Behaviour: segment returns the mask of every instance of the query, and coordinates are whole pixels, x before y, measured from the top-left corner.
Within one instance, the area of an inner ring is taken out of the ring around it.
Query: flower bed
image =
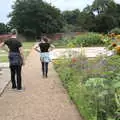
[[[59,60],[54,61],[54,64],[55,68],[59,75],[61,79],[63,84],[68,91],[70,98],[73,100],[77,107],[81,115],[83,116],[84,120],[115,120],[115,119],[120,113],[118,112],[120,108],[120,100],[118,96],[120,95],[120,61],[120,56],[116,55],[114,56],[108,57],[104,57],[100,56],[96,58],[91,60],[87,58],[84,56],[80,56],[77,58]]]

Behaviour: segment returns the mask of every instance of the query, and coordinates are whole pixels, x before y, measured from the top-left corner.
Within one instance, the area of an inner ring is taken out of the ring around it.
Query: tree
[[[7,33],[7,27],[4,23],[0,23],[0,34],[4,34]]]
[[[114,17],[115,21],[114,24],[115,22],[114,27],[120,27],[120,5],[118,4],[113,5],[115,4],[111,5],[111,7],[107,7],[109,8],[105,11],[105,14],[110,16]]]
[[[14,28],[15,27],[21,33],[29,35],[36,35],[36,36],[41,34],[42,33],[50,33],[59,32],[63,26],[63,19],[59,9],[56,8],[47,3],[42,1],[43,0],[16,0],[16,1],[13,6],[13,10],[10,14],[9,16],[11,19],[9,24]]]
[[[118,5],[113,2],[111,2],[104,11],[104,12],[99,13],[101,14],[96,15],[96,19],[95,17],[96,21],[96,24],[97,32],[108,32],[112,29],[116,27],[119,27],[120,26],[119,22],[120,24],[120,5]]]
[[[77,25],[78,21],[78,20],[80,13],[79,9],[76,9],[72,11],[65,11],[62,13],[64,18],[67,23],[68,24]]]
[[[64,11],[62,14],[64,18],[65,22],[65,25],[63,29],[64,32],[71,32],[82,31],[81,26],[79,26],[79,22],[80,10],[78,9],[74,9],[76,10],[68,11]]]
[[[95,16],[92,11],[91,9],[93,8],[90,6],[86,6],[88,7],[84,8],[84,10],[80,13],[79,18],[79,24],[82,28],[84,30],[91,31],[95,31],[96,29]]]
[[[86,26],[89,31],[92,31],[90,30],[97,32],[107,32],[114,28],[119,26],[120,20],[120,9],[119,5],[118,5],[112,0],[94,0],[93,4],[91,6],[87,6],[83,11],[85,13],[81,13],[83,14],[81,25],[82,23],[83,28],[86,28]]]
[[[115,2],[112,0],[95,0],[92,5],[92,10],[98,14],[98,15],[102,13],[113,3]]]
[[[96,24],[96,31],[99,32],[103,32],[107,33],[108,32],[116,26],[117,26],[117,22],[115,18],[113,16],[104,14],[102,15],[96,16],[96,22],[95,20]]]

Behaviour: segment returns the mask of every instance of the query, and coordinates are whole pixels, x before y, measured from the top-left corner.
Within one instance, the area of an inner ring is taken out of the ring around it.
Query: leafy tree
[[[114,23],[117,23],[113,26],[115,27],[119,27],[118,26],[120,27],[120,6],[119,4],[111,4],[110,8],[109,6],[108,8],[105,12],[105,14],[110,16],[115,17],[113,18],[117,21]]]
[[[110,30],[116,26],[117,26],[117,22],[115,18],[113,16],[104,14],[102,14],[96,17],[96,22],[95,20],[96,24],[96,31],[99,32],[105,32],[105,33],[110,31]]]
[[[89,10],[88,12],[86,7],[84,11],[80,13],[79,20],[79,24],[82,28],[84,30],[91,31],[95,31],[96,27],[95,19],[95,15],[90,11]]]
[[[29,35],[40,35],[42,33],[50,33],[59,32],[63,26],[63,19],[59,9],[56,8],[47,3],[42,1],[43,0],[16,0],[16,1],[13,6],[13,11],[11,12],[9,16],[11,19],[9,24],[13,27],[17,28],[20,33],[23,33]]]
[[[83,11],[81,17],[80,23],[84,29],[86,29],[90,31],[101,32],[107,32],[114,28],[119,26],[120,22],[120,11],[119,7],[120,5],[115,3],[113,0],[95,0],[91,6],[87,6]]]
[[[111,30],[110,33],[114,33],[117,34],[115,35],[120,34],[120,28],[115,28]]]
[[[0,34],[4,34],[7,33],[7,27],[4,23],[0,23]]]
[[[72,11],[65,11],[62,13],[64,18],[67,23],[68,24],[77,25],[80,13],[79,9],[76,9]]]
[[[115,2],[112,0],[94,0],[93,5],[92,3],[92,8],[95,13],[96,11],[98,15],[102,13],[113,3]]]
[[[95,0],[91,6],[90,5],[88,6],[81,12],[78,10],[77,9],[72,11],[65,11],[63,12],[63,16],[66,22],[67,26],[64,28],[68,28],[69,24],[71,26],[72,24],[72,30],[70,29],[68,30],[75,31],[84,31],[101,32],[107,32],[116,27],[119,27],[120,23],[120,5],[115,3],[113,0]]]

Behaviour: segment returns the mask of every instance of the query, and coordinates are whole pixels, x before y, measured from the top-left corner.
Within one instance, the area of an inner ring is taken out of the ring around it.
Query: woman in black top
[[[50,47],[51,48],[55,47],[53,46],[49,43],[48,42],[48,38],[46,37],[42,37],[42,40],[41,38],[40,42],[35,48],[36,51],[40,52],[40,58],[42,66],[42,71],[43,77],[46,77],[47,79],[48,75],[48,64],[51,60],[49,54]],[[39,47],[39,51],[38,49]]]
[[[8,55],[10,67],[11,75],[12,89],[18,88],[16,89],[20,90],[22,89],[21,76],[21,72],[22,66],[24,62],[24,58],[22,45],[21,42],[19,42],[16,38],[16,37],[15,33],[13,33],[10,39],[7,40],[1,43],[0,42],[0,47],[2,47],[6,45],[7,45],[9,50],[8,51]],[[16,79],[17,77],[17,81]]]

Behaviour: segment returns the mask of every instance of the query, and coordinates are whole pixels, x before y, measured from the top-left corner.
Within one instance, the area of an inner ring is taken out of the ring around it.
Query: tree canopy
[[[116,27],[120,28],[120,5],[115,3],[114,0],[94,0],[93,4],[91,5],[89,5],[81,11],[78,9],[77,9],[70,11],[65,11],[61,12],[61,11],[50,4],[47,3],[41,0],[16,0],[16,1],[13,6],[13,10],[9,15],[9,16],[11,19],[9,24],[12,28],[16,28],[19,32],[29,36],[32,35],[39,35],[43,33],[51,33],[73,31],[84,31],[101,32],[105,32],[105,33]]]
[[[68,11],[64,11],[63,14],[65,20],[67,24],[67,26],[69,25],[73,25],[77,27],[81,28],[82,31],[87,30],[85,31],[100,32],[105,32],[105,33],[116,27],[120,27],[120,5],[115,3],[113,0],[94,0],[93,4],[88,6],[87,7],[82,10],[84,11],[80,11],[77,9],[78,10]]]
[[[15,27],[21,33],[27,34],[30,35],[40,35],[42,33],[50,33],[59,32],[63,26],[63,19],[60,10],[41,0],[16,0],[16,1],[13,6],[13,10],[10,14],[9,16],[11,19],[9,24],[14,28]]]
[[[5,34],[9,32],[10,30],[8,25],[3,23],[0,23],[0,34]]]

